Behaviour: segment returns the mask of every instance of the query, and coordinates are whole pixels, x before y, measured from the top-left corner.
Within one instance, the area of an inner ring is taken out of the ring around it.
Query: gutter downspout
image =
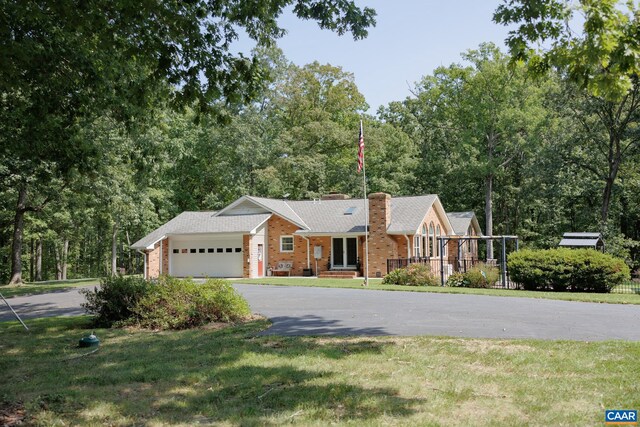
[[[302,235],[300,235],[302,238],[306,240],[307,244],[307,269],[310,269],[310,240],[306,237]]]
[[[147,254],[143,251],[138,249],[137,252],[143,255],[144,266],[143,273],[143,277],[146,281],[147,277]]]
[[[404,235],[404,236],[407,241],[407,258],[411,258],[411,242],[408,236],[409,235]]]

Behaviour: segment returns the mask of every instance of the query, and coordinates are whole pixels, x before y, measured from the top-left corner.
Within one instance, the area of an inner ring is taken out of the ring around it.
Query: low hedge
[[[102,278],[99,286],[92,289],[81,289],[80,293],[84,295],[86,301],[81,305],[88,313],[94,315],[94,325],[101,327],[110,327],[115,323],[124,321],[130,318],[134,315],[133,311],[142,297],[149,293],[152,288],[153,284],[145,279],[137,277],[131,277],[115,276]]]
[[[383,284],[387,284],[409,286],[439,286],[439,280],[431,271],[430,266],[422,264],[410,264],[409,266],[397,269],[392,271],[385,276],[382,282]]]
[[[515,282],[520,284],[527,290],[587,292],[605,293],[610,292],[613,287],[623,284],[630,279],[630,270],[623,260],[614,257],[591,249],[578,249],[559,248],[546,250],[523,250],[509,254],[508,260],[508,268],[511,279]]]
[[[497,267],[483,263],[479,263],[465,272],[455,272],[450,275],[447,280],[445,286],[452,287],[486,288],[493,288],[496,283],[499,279],[499,271]]]
[[[213,321],[231,322],[243,319],[251,313],[246,300],[236,292],[229,281],[211,278],[203,283],[197,283],[190,279],[178,279],[164,276],[155,281],[148,281],[140,278],[120,277],[111,277],[103,279],[99,287],[83,291],[86,301],[83,306],[87,312],[94,315],[94,322],[99,326],[136,326],[152,329],[182,329],[199,326]]]

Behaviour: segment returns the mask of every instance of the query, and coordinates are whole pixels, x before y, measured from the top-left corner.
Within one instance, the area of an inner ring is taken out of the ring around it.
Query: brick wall
[[[246,261],[247,259],[251,260],[251,241],[252,237],[249,235],[243,235],[243,257],[242,261],[243,265],[243,278],[251,278],[251,263]]]
[[[398,245],[396,240],[387,234],[387,230],[390,220],[391,210],[390,206],[391,196],[385,193],[374,193],[369,195],[369,277],[380,277],[386,275],[387,263],[387,258],[398,258]]]
[[[162,241],[162,246],[161,244],[162,250],[162,274],[168,275],[169,273],[169,239],[167,238],[163,240]]]
[[[304,268],[307,268],[307,244],[306,240],[299,236],[293,235],[299,228],[299,227],[284,219],[274,214],[267,222],[267,234],[268,240],[266,243],[268,256],[267,260],[270,267],[275,268],[278,262],[283,261],[293,261],[291,275],[302,275]],[[280,252],[280,236],[293,236],[294,240],[294,252]]]
[[[159,277],[160,271],[160,241],[154,245],[154,249],[145,251],[146,255],[146,277],[150,279]]]
[[[169,258],[169,243],[168,238],[156,243],[153,250],[149,250],[145,251],[146,261],[146,277],[151,279],[154,278],[158,278],[160,274],[168,274]],[[160,262],[162,257],[162,263]]]

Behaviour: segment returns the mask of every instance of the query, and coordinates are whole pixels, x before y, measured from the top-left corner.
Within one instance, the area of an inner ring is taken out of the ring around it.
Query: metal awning
[[[582,247],[596,247],[601,239],[576,239],[564,238],[560,241],[559,246]]]

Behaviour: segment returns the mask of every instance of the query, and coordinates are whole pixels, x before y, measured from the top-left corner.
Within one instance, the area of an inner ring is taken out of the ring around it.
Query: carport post
[[[502,252],[501,256],[502,260],[502,283],[504,288],[508,287],[507,286],[506,273],[507,264],[506,266],[506,240],[505,236],[502,236]]]
[[[440,256],[440,260],[441,286],[445,287],[444,276],[444,261],[443,246],[444,238],[442,237],[438,237],[439,242],[440,246],[440,253],[439,251]]]

